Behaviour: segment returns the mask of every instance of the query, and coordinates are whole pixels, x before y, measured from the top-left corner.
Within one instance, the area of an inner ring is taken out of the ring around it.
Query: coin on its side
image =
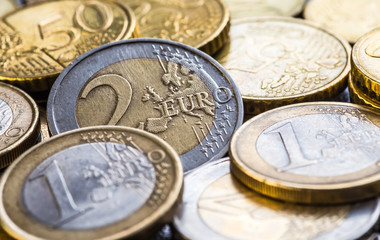
[[[228,10],[225,6],[222,0],[183,0],[179,1],[175,0],[121,0],[121,2],[130,6],[135,12],[138,23],[140,36],[143,37],[150,37],[170,40],[186,44],[199,49],[211,55],[221,48],[228,38],[228,34],[230,23],[230,14]]]
[[[257,114],[273,108],[298,102],[322,100],[331,100],[340,94],[345,88],[350,66],[350,54],[351,48],[345,40],[322,28],[300,19],[277,17],[262,17],[233,20],[230,34],[230,41],[215,57],[227,70],[231,74],[242,94],[245,113],[250,114]]]
[[[21,90],[8,84],[0,83],[0,169],[7,166],[21,154],[36,143],[40,132],[39,112],[36,104],[31,97]]]
[[[375,109],[349,103],[329,102],[316,102],[291,105],[275,109],[257,116],[246,122],[234,135],[230,145],[231,169],[233,174],[243,183],[254,190],[271,197],[291,202],[325,204],[351,202],[377,196],[380,190],[380,163],[379,159],[380,151],[380,113]]]
[[[41,130],[40,135],[40,139],[41,141],[45,141],[49,139],[50,138],[50,134],[47,119],[47,115],[46,108],[44,107],[39,106],[40,120]]]
[[[375,100],[364,93],[363,92],[363,91],[354,84],[352,80],[352,79],[351,75],[348,82],[348,86],[350,95],[351,102],[357,104],[369,106],[380,110],[380,102],[375,101]]]
[[[62,0],[45,2],[18,9],[4,16],[0,20],[0,67],[0,81],[7,82],[18,86],[28,92],[40,92],[49,90],[52,83],[63,69],[72,61],[82,54],[93,48],[109,42],[128,38],[134,35],[136,23],[132,10],[116,1],[82,0]]]
[[[231,18],[234,19],[249,17],[258,16],[296,16],[302,12],[305,1],[303,0],[223,0],[231,12]]]
[[[117,239],[125,238],[145,239],[160,229],[163,225],[171,220],[181,200],[183,183],[183,172],[179,156],[165,141],[154,135],[137,129],[113,126],[98,126],[89,128],[78,129],[55,137],[32,148],[16,160],[6,171],[0,182],[0,219],[2,227],[12,236],[18,239]]]
[[[156,39],[132,39],[117,42],[102,46],[81,56],[63,71],[53,86],[48,99],[48,121],[50,129],[53,135],[81,127],[99,125],[120,125],[139,128],[155,134],[159,136],[170,144],[180,155],[185,171],[192,169],[209,160],[220,158],[227,152],[229,141],[233,133],[241,124],[243,116],[242,102],[240,94],[233,81],[223,68],[216,61],[206,54],[192,47],[171,41]]]
[[[361,36],[375,28],[380,26],[380,16],[378,13],[380,10],[380,1],[376,0],[363,0],[359,1],[345,0],[311,0],[307,2],[304,12],[305,19],[315,22],[335,32],[346,39],[351,43],[355,43]]]
[[[183,202],[173,221],[175,227],[181,236],[186,239],[231,239],[272,240],[317,239],[321,240],[332,239],[357,239],[368,232],[375,224],[380,214],[380,200],[374,200],[352,204],[329,206],[309,206],[292,204],[269,199],[247,188],[235,179],[230,173],[230,163],[228,157],[202,166],[185,177]]]

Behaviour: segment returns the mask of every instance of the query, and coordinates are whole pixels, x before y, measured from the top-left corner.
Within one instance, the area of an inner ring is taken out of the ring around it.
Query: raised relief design
[[[0,136],[2,135],[7,131],[11,124],[13,119],[13,115],[12,110],[8,104],[4,101],[0,99]]]
[[[348,214],[350,210],[350,206],[328,207],[312,207],[300,206],[274,201],[253,192],[234,180],[232,176],[229,174],[220,178],[207,187],[198,200],[198,213],[206,225],[217,233],[229,239],[282,239],[294,239],[295,236],[300,239],[311,239],[340,225],[343,220]],[[276,231],[273,231],[273,226],[276,226]],[[219,227],[221,226],[231,226],[229,227]]]

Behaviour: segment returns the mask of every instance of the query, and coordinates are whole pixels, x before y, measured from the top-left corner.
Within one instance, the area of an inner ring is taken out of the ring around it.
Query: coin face
[[[215,57],[228,71],[236,82],[244,100],[245,113],[256,114],[280,106],[296,102],[313,101],[320,99],[332,99],[344,90],[346,81],[350,68],[349,60],[350,56],[350,47],[346,41],[323,29],[303,20],[284,18],[268,17],[270,18],[249,18],[233,21],[230,33],[230,41]]]
[[[52,88],[48,102],[48,118],[49,126],[53,135],[81,127],[97,125],[121,125],[139,128],[155,134],[159,136],[166,141],[180,154],[185,171],[192,169],[209,160],[219,158],[227,152],[229,140],[235,130],[242,123],[242,102],[239,92],[230,77],[225,71],[215,60],[198,50],[185,45],[165,40],[151,39],[134,39],[110,44],[93,50],[78,59],[60,75]]]
[[[141,37],[151,37],[171,40],[189,45],[197,48],[211,55],[221,48],[226,41],[228,37],[229,24],[230,16],[229,12],[221,0],[142,0],[122,0],[122,2],[128,4],[135,12],[139,27],[139,32]]]
[[[360,1],[344,0],[310,0],[306,5],[304,13],[305,19],[316,22],[337,33],[350,42],[355,43],[361,36],[375,28],[380,26],[380,17],[378,13],[380,10],[380,2],[376,0],[364,0]]]
[[[39,114],[37,106],[35,102],[29,96],[19,89],[7,84],[0,83],[0,169],[7,166],[18,156],[23,152],[36,143],[40,131]]]
[[[13,236],[19,239],[117,239],[125,237],[144,238],[152,234],[152,229],[157,229],[171,219],[181,198],[183,181],[183,171],[178,155],[167,143],[152,134],[136,129],[110,126],[81,129],[60,135],[33,148],[19,158],[5,173],[0,184],[0,212],[3,227]]]
[[[380,213],[380,200],[374,200],[348,205],[320,206],[311,206],[299,205],[272,200],[247,188],[235,179],[230,173],[230,161],[226,158],[204,165],[185,176],[184,201],[173,221],[175,227],[184,238],[189,239],[249,239],[256,240],[266,239],[271,240],[282,239],[357,239],[373,227]],[[276,230],[273,230],[274,225]]]
[[[46,91],[50,89],[49,80],[54,81],[63,68],[80,55],[97,46],[110,42],[131,37],[135,28],[135,21],[133,13],[125,6],[116,2],[91,0],[91,1],[64,0],[62,1],[46,2],[19,9],[2,17],[0,21],[0,32],[3,37],[0,41],[0,80],[16,85],[30,92]]]
[[[299,14],[303,9],[304,4],[305,0],[243,0],[224,0],[225,3],[231,12],[231,18],[235,19],[256,16],[294,16]]]
[[[232,173],[249,187],[271,197],[288,201],[307,203],[333,203],[350,202],[378,195],[377,190],[379,176],[380,132],[380,115],[378,111],[355,104],[332,102],[318,102],[298,104],[276,109],[253,118],[244,124],[235,134],[231,141],[230,150]]]

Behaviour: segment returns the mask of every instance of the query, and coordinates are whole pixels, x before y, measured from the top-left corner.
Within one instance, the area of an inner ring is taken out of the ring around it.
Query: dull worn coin
[[[241,96],[233,81],[221,66],[209,56],[194,48],[168,40],[150,39],[134,39],[121,41],[100,47],[83,55],[66,68],[56,81],[50,93],[48,101],[48,118],[49,126],[53,135],[80,127],[98,125],[121,125],[139,128],[155,134],[159,136],[170,144],[180,155],[185,171],[192,169],[209,160],[222,157],[227,151],[230,138],[236,129],[241,125],[243,114]]]
[[[265,240],[322,239],[357,239],[369,231],[375,225],[380,213],[380,200],[374,200],[352,204],[329,206],[308,206],[282,202],[270,199],[247,188],[234,178],[230,173],[230,163],[228,157],[202,166],[185,177],[184,200],[173,221],[176,229],[184,239],[236,239]]]
[[[154,135],[137,129],[114,126],[102,126],[79,129],[55,137],[34,147],[21,156],[5,172],[0,182],[0,221],[3,228],[12,236],[18,239],[95,239],[147,238],[152,235],[166,223],[170,221],[181,199],[183,180],[183,172],[179,156],[165,141]]]
[[[380,148],[380,113],[375,109],[349,103],[329,102],[317,102],[297,104],[275,109],[257,116],[246,122],[234,135],[230,143],[231,169],[233,174],[246,185],[254,190],[271,197],[287,201],[305,203],[319,203],[323,204],[351,202],[379,195],[380,175],[380,164],[379,160]]]

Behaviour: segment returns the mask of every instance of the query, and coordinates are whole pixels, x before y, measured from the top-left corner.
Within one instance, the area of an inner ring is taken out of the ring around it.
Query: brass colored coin
[[[13,240],[13,238],[12,238],[4,232],[4,231],[0,226],[0,239],[3,240]]]
[[[35,144],[38,138],[40,132],[39,113],[36,103],[25,93],[19,89],[7,84],[0,83],[0,169],[6,167],[22,153]]]
[[[316,26],[306,21],[292,18],[270,17],[262,18],[247,18],[233,21],[230,34],[230,41],[215,57],[229,72],[241,91],[244,103],[245,114],[257,114],[276,107],[298,102],[335,99],[346,87],[346,81],[350,68],[350,46],[346,41],[324,29]]]
[[[100,126],[80,129],[57,136],[32,148],[16,160],[6,171],[0,182],[0,218],[1,224],[8,234],[18,239],[93,239],[146,239],[160,229],[163,225],[171,220],[181,200],[183,181],[183,172],[179,156],[166,142],[150,133],[132,128],[109,126]]]
[[[231,168],[232,172],[239,180],[252,189],[270,197],[287,201],[311,204],[325,204],[351,202],[377,196],[380,191],[380,164],[379,160],[380,150],[380,113],[375,109],[349,103],[329,102],[318,102],[297,104],[275,109],[252,118],[239,128],[232,138],[230,146]]]
[[[221,48],[228,38],[228,34],[230,23],[230,13],[221,0],[142,0],[121,0],[121,2],[128,4],[135,12],[138,23],[140,36],[143,37],[150,37],[171,40],[186,44],[199,49],[211,55]]]
[[[358,88],[355,85],[352,80],[352,77],[350,77],[348,83],[348,84],[350,95],[351,102],[358,104],[363,105],[369,106],[380,110],[380,103],[377,102],[368,96],[364,93]]]
[[[380,26],[380,15],[378,14],[380,11],[380,1],[376,0],[362,0],[358,1],[348,0],[310,0],[306,5],[304,12],[305,19],[313,21],[335,32],[346,39],[351,43],[355,43],[361,36],[375,28]]]
[[[354,85],[359,89],[366,95],[375,100],[380,102],[380,27],[362,36],[353,47],[352,56],[352,80]]]
[[[12,0],[0,0],[0,16],[1,16],[15,9],[17,6],[16,2]]]
[[[269,199],[247,188],[235,179],[230,173],[230,161],[226,158],[204,165],[185,176],[184,195],[183,203],[176,215],[173,222],[180,235],[185,239],[208,239],[229,240],[233,239],[266,240],[303,240],[307,239],[320,240],[353,239],[357,239],[368,232],[370,233],[380,214],[380,200],[378,199],[352,204],[329,206],[310,206],[300,205]]]
[[[88,1],[68,0],[44,2],[16,10],[4,16],[0,20],[0,67],[0,80],[18,86],[28,92],[37,92],[49,90],[52,83],[61,71],[72,61],[82,54],[93,48],[109,42],[133,37],[136,24],[133,12],[127,7],[117,2],[93,0]]]
[[[234,19],[249,17],[258,16],[296,16],[302,12],[305,1],[303,0],[224,0],[226,6],[230,9],[231,13],[231,18]]]

